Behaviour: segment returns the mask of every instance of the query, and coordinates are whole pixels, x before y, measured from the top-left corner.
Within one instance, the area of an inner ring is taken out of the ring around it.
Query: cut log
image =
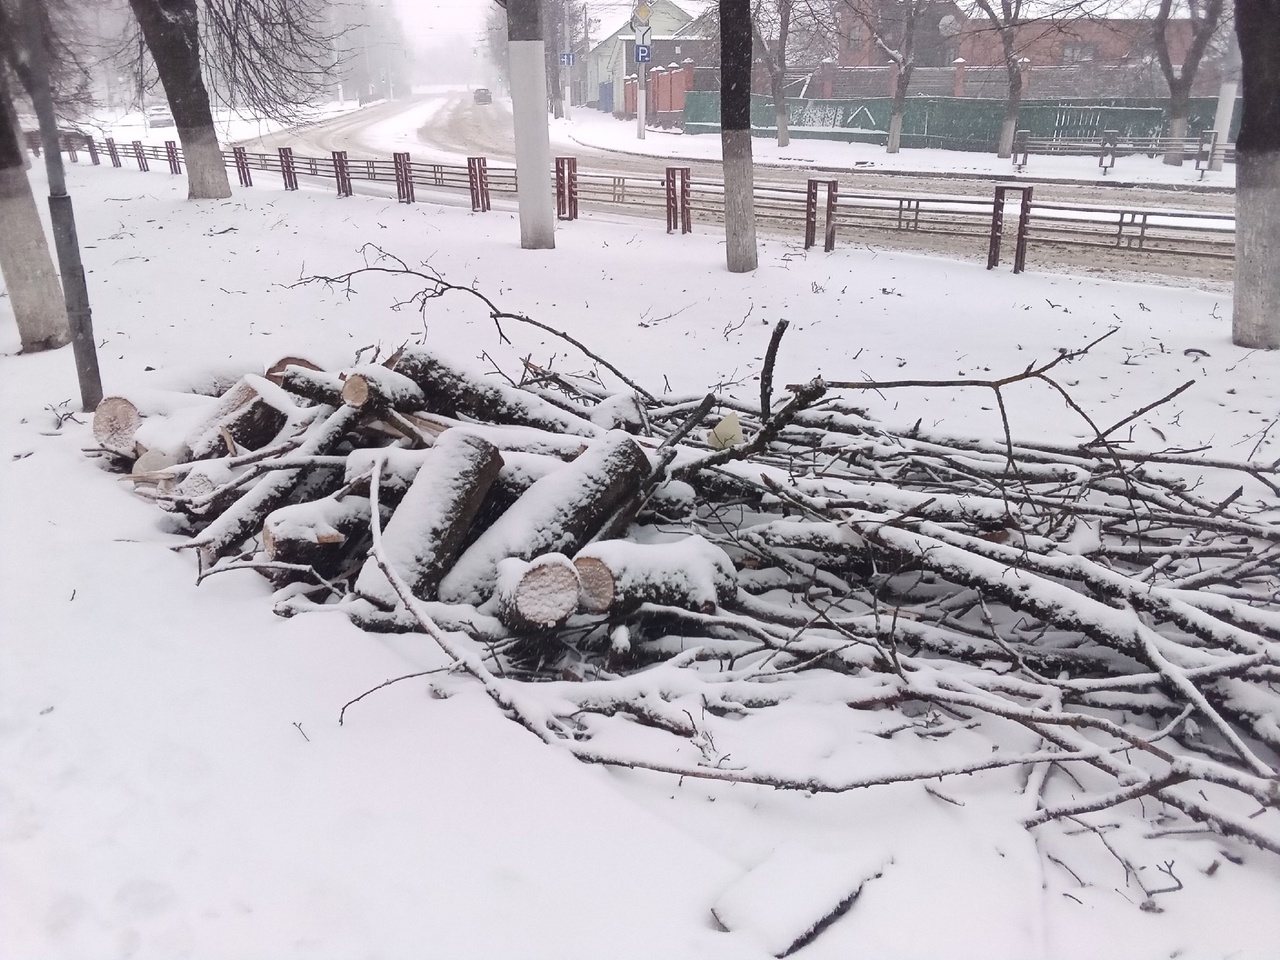
[[[189,459],[201,460],[227,455],[235,455],[246,450],[257,450],[271,443],[294,415],[298,414],[298,408],[291,397],[265,378],[246,375],[222,396],[211,415],[188,438],[185,445],[190,452]]]
[[[338,375],[296,365],[288,365],[279,376],[279,384],[285,391],[315,403],[335,407],[341,405],[343,381]]]
[[[637,444],[624,432],[613,430],[574,461],[533,484],[459,559],[440,584],[440,599],[450,602],[484,602],[495,588],[498,562],[511,556],[527,560],[548,552],[575,553],[583,547],[622,500],[633,495],[651,470],[648,458]]]
[[[141,414],[133,402],[123,397],[111,396],[102,399],[94,410],[92,427],[95,440],[105,450],[131,459],[137,455],[136,434],[142,422]]]
[[[339,499],[329,496],[314,501],[287,505],[274,511],[265,518],[262,531],[263,549],[269,561],[311,566],[322,576],[331,577],[339,573],[352,554],[353,541],[358,543],[366,538],[370,522],[370,502],[366,497],[348,496]],[[271,577],[278,582],[295,577]]]
[[[561,626],[578,607],[580,589],[578,575],[573,563],[562,553],[543,554],[531,562],[510,558],[499,564],[495,594],[498,617],[504,625],[517,634],[539,633]]]
[[[623,429],[632,434],[639,433],[644,428],[645,420],[644,411],[639,399],[635,394],[625,393],[605,398],[590,410],[590,418],[593,423],[605,429]]]
[[[714,612],[718,604],[734,597],[737,589],[736,571],[726,551],[695,535],[674,542],[641,544],[623,540],[599,541],[583,549],[574,559],[582,585],[582,607],[589,613],[603,613],[611,611],[629,612],[645,602],[709,613]]]
[[[273,608],[273,613],[286,618],[312,612],[339,612],[346,615],[354,625],[365,631],[376,633],[400,633],[423,632],[422,623],[404,606],[391,610],[383,610],[363,598],[351,597],[336,604],[320,604],[302,596],[295,595],[281,600]],[[494,644],[510,639],[510,633],[496,617],[482,614],[470,606],[424,601],[419,604],[420,608],[440,629],[465,633],[474,639],[487,644]]]
[[[447,431],[423,456],[420,468],[381,537],[384,559],[409,586],[415,597],[433,600],[439,582],[460,551],[469,527],[504,462],[496,447],[476,436],[459,429]],[[355,587],[357,593],[378,605],[392,609],[400,600],[379,564],[372,557],[364,564]]]
[[[406,347],[396,362],[395,370],[409,378],[420,387],[427,400],[427,409],[450,416],[460,414],[495,423],[527,425],[554,432],[586,437],[598,437],[605,431],[583,417],[567,411],[540,397],[514,387],[488,382],[470,372],[454,366],[424,350]]]
[[[293,491],[316,471],[316,467],[299,467],[272,471],[265,475],[232,505],[219,515],[201,534],[185,546],[200,550],[205,559],[212,560],[225,554],[261,528],[267,515],[286,503]],[[359,409],[343,406],[317,422],[309,429],[303,442],[294,453],[298,457],[313,457],[331,454],[363,415]]]
[[[423,409],[426,405],[426,398],[416,384],[409,378],[378,365],[359,367],[347,375],[341,389],[341,399],[348,405],[373,411],[387,409],[409,412]]]

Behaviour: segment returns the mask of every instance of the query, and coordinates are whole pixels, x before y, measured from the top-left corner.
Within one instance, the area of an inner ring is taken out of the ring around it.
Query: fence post
[[[838,205],[838,180],[832,179],[827,182],[827,192],[826,215],[824,235],[824,252],[833,252],[835,245],[836,221]]]
[[[1099,165],[1105,176],[1113,166],[1114,167],[1116,161],[1119,132],[1115,130],[1104,130],[1101,139],[1099,158]]]
[[[680,197],[681,217],[681,234],[688,234],[692,232],[691,204],[691,167],[679,167],[681,175]]]
[[[182,170],[177,148],[176,141],[165,141],[166,156],[168,161],[171,174],[181,174]]]
[[[93,165],[101,165],[101,160],[94,138],[89,136],[85,138],[85,144]]]
[[[1028,162],[1028,142],[1030,134],[1029,130],[1019,130],[1015,132],[1012,151],[1012,159],[1016,172],[1022,172]]]
[[[234,164],[237,174],[238,180],[241,186],[249,187],[252,186],[252,179],[246,151],[245,147],[233,147],[233,152]]]
[[[808,250],[814,245],[816,237],[817,203],[819,180],[811,178],[807,180],[805,207],[805,224],[803,249]]]
[[[105,142],[108,154],[114,168],[121,168],[121,163],[118,151],[117,146],[113,138],[106,138]]]
[[[292,149],[288,147],[279,147],[278,152],[284,187],[286,191],[295,191],[299,188]]]
[[[338,197],[350,197],[353,193],[346,151],[332,151],[332,160]]]
[[[1022,188],[1022,196],[1017,230],[1013,273],[1018,274],[1024,271],[1030,223],[1033,191],[1033,187],[1028,185]]]
[[[485,212],[491,210],[491,203],[487,173],[487,161],[485,157],[468,157],[468,174],[473,212]]]
[[[69,156],[71,162],[77,163],[79,162],[75,139],[72,135],[62,138],[62,142]]]
[[[999,265],[1003,224],[1003,208],[1007,187],[1002,185],[997,185],[994,190],[993,207],[988,250],[987,269],[990,270]]]
[[[393,157],[398,202],[411,203],[415,202],[415,192],[409,152],[394,152]]]
[[[557,218],[566,222],[578,219],[578,193],[577,160],[573,157],[555,157]]]
[[[143,146],[139,140],[134,140],[132,144],[135,157],[141,172],[145,172],[149,171],[149,166]]]

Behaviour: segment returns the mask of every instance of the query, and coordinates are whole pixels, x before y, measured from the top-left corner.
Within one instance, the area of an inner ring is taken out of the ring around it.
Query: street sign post
[[[561,53],[559,56],[559,63],[563,66],[573,66],[575,61],[575,54],[571,53]]]
[[[640,0],[633,9],[631,24],[635,37],[634,60],[637,65],[637,139],[645,139],[646,118],[647,66],[652,60],[651,29],[649,25],[652,9],[645,0]]]
[[[636,44],[634,59],[637,64],[646,64],[652,62],[652,47],[648,45]]]

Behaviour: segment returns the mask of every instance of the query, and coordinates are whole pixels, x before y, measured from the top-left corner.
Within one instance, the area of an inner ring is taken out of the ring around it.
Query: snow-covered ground
[[[366,635],[338,616],[273,617],[268,584],[250,572],[225,574],[196,587],[194,562],[155,510],[80,451],[92,441],[84,422],[57,422],[77,394],[70,350],[22,357],[7,298],[0,298],[0,663],[0,956],[7,958],[477,958],[757,960],[811,909],[893,860],[853,907],[799,955],[846,960],[1131,960],[1275,957],[1280,934],[1280,858],[1213,837],[1144,840],[1123,807],[1113,839],[1150,877],[1171,858],[1185,887],[1144,913],[1135,882],[1093,835],[1021,828],[1014,774],[980,774],[948,785],[957,807],[910,783],[838,796],[806,796],[580,765],[503,718],[476,688],[455,680],[433,697],[430,677],[391,686],[338,715],[345,702],[388,678],[444,664],[426,637]],[[1210,446],[1223,457],[1276,459],[1277,438],[1258,436],[1280,409],[1280,355],[1232,347],[1224,293],[1029,273],[864,248],[805,254],[793,242],[763,239],[758,271],[730,276],[716,232],[670,237],[658,225],[600,217],[560,227],[555,251],[520,251],[515,215],[256,186],[225,202],[187,203],[184,178],[80,166],[69,167],[107,391],[146,400],[162,388],[203,387],[294,355],[341,367],[363,347],[422,341],[483,371],[482,351],[508,369],[523,355],[568,371],[590,366],[544,333],[508,324],[509,346],[470,299],[430,301],[425,315],[392,306],[412,289],[392,281],[360,280],[354,293],[290,282],[354,267],[370,241],[585,340],[657,394],[733,384],[750,398],[773,323],[790,319],[775,380],[985,376],[1012,372],[1120,328],[1062,377],[1082,406],[1108,423],[1194,377],[1198,384],[1133,428],[1137,446]],[[860,397],[886,420],[995,437],[999,417],[982,391],[901,391]],[[1042,439],[1093,436],[1049,390],[1025,385],[1006,394],[1015,433]],[[773,750],[819,757],[839,746],[843,721],[797,710]],[[897,739],[866,764],[902,762]],[[716,930],[713,906],[738,932]]]
[[[816,169],[906,172],[928,174],[976,175],[1014,178],[1015,171],[1010,160],[1001,160],[991,153],[905,148],[895,155],[888,154],[882,146],[814,139],[793,139],[788,147],[779,148],[774,138],[754,137],[752,154],[757,162],[773,165]],[[622,121],[595,110],[575,108],[570,121],[552,121],[554,137],[595,148],[628,153],[698,160],[720,160],[720,139],[718,135],[691,135],[648,128],[644,141],[638,140],[636,121]],[[1178,167],[1165,165],[1160,157],[1133,156],[1119,158],[1110,173],[1100,171],[1096,157],[1031,156],[1024,176],[1043,179],[1122,182],[1233,187],[1235,183],[1235,164],[1226,164],[1221,172],[1207,172],[1202,179],[1191,160]]]

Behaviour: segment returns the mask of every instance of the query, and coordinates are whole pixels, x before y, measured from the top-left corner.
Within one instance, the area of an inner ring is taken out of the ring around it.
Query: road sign
[[[652,47],[649,45],[637,44],[634,49],[635,50],[634,57],[635,63],[639,64],[650,63],[652,60]]]
[[[642,23],[647,23],[651,15],[651,9],[648,4],[641,2],[633,9],[633,20]]]
[[[637,44],[647,46],[651,44],[652,28],[647,24],[637,27],[635,38]]]
[[[564,66],[570,66],[574,65],[575,57],[573,53],[569,52],[570,53],[561,53],[559,56],[559,63]]]

